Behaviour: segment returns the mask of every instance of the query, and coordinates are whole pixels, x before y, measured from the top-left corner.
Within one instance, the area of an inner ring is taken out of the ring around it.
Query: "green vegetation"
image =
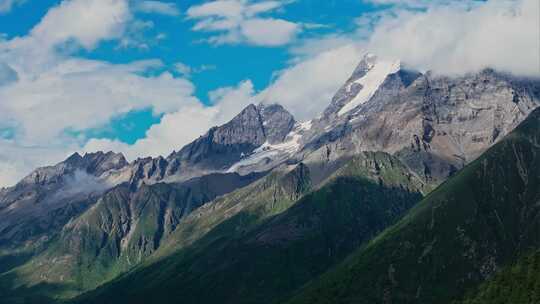
[[[505,268],[479,287],[477,291],[468,295],[464,301],[460,302],[456,301],[456,304],[505,304],[509,303],[516,304],[533,304],[540,303],[540,250],[533,253],[522,257],[513,265]]]
[[[132,233],[137,236],[123,246],[109,237],[104,244],[98,232],[84,237],[92,246],[77,256],[79,261],[71,271],[80,275],[69,278],[80,278],[97,285],[102,279],[105,284],[70,301],[77,304],[140,303],[287,303],[291,304],[344,303],[441,303],[477,304],[492,303],[536,303],[540,262],[540,122],[540,110],[536,110],[512,133],[471,164],[448,180],[418,203],[427,187],[397,159],[385,153],[363,153],[349,160],[315,188],[311,181],[310,169],[304,164],[275,170],[260,180],[195,209],[175,223],[175,229],[161,228],[162,208],[176,201],[167,189],[152,189],[152,195],[142,193],[137,210],[139,226]],[[4,298],[15,303],[45,303],[46,299],[33,299],[31,295],[74,296],[72,283],[81,291],[92,287],[76,280],[54,285],[19,285],[18,293]],[[103,231],[105,227],[122,227],[124,197],[117,192],[107,203],[101,215],[82,222],[94,231]],[[21,280],[19,271],[4,274],[1,285]],[[141,251],[147,258],[137,260],[133,268],[123,267]],[[113,265],[96,263],[103,254],[105,263],[114,261]],[[102,214],[108,214],[112,222],[102,220]],[[134,244],[137,251],[125,249]],[[106,272],[99,273],[101,265]]]
[[[540,110],[536,110],[516,131],[492,148],[481,157],[431,193],[405,216],[400,222],[385,231],[363,248],[359,249],[342,263],[305,287],[288,303],[448,303],[460,298],[467,292],[474,291],[477,285],[489,278],[501,267],[511,264],[524,252],[540,247],[540,130]]]
[[[201,212],[199,217],[196,211],[175,234],[174,242],[166,252],[172,254],[134,271],[80,298],[78,303],[172,303],[180,301],[184,303],[273,303],[286,298],[299,287],[341,260],[349,253],[395,221],[421,198],[420,189],[422,185],[398,160],[384,153],[365,153],[351,160],[326,181],[326,185],[315,191],[302,196],[309,188],[309,169],[303,165],[284,175],[274,173],[253,185],[218,200]],[[203,236],[191,243],[188,239],[197,231],[204,231]]]
[[[250,183],[261,176],[257,174],[242,177],[235,174],[216,174],[199,178],[180,184],[166,184],[144,185],[134,191],[126,184],[119,185],[106,193],[88,210],[65,225],[60,234],[52,236],[47,244],[48,248],[38,256],[21,255],[16,259],[11,257],[2,265],[6,267],[0,277],[0,295],[4,295],[19,301],[36,298],[43,302],[43,298],[62,299],[70,298],[112,279],[136,266],[147,258],[160,247],[184,218],[195,209],[218,196]]]

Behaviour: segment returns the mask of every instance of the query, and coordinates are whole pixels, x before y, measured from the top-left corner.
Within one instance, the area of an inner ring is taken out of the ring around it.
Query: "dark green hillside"
[[[358,250],[343,263],[305,287],[290,303],[371,303],[448,303],[463,296],[466,292],[473,292],[480,283],[496,274],[498,269],[511,264],[520,256],[540,247],[540,108],[531,114],[516,130],[474,162],[434,191],[397,224],[387,230],[365,247]],[[484,297],[485,292],[481,292],[477,299],[492,299],[488,303],[501,303],[490,298],[499,291],[493,291]],[[507,298],[501,290],[501,299],[512,299],[509,291]]]
[[[456,304],[505,304],[509,303],[516,304],[533,304],[540,303],[540,250],[533,253],[522,257],[513,265],[505,268],[478,288],[478,290],[466,296],[466,299],[461,302],[456,301]]]
[[[186,216],[204,204],[222,195],[247,185],[261,177],[262,173],[243,176],[236,174],[213,174],[176,184],[165,184],[143,185],[134,190],[127,184],[120,185],[108,191],[88,210],[65,225],[59,235],[52,234],[48,249],[42,254],[29,260],[21,266],[0,274],[0,295],[7,294],[16,299],[25,300],[35,294],[41,297],[68,298],[95,287],[138,265],[158,249],[177,228]]]
[[[199,221],[205,222],[213,218],[223,219],[198,241],[149,266],[140,268],[80,298],[79,303],[272,303],[285,298],[305,283],[341,260],[350,252],[395,221],[421,198],[422,183],[417,179],[396,159],[384,153],[365,153],[353,159],[335,173],[322,188],[306,195],[295,203],[300,194],[306,191],[309,184],[309,169],[302,164],[282,177],[276,178],[272,175],[257,183],[213,203],[215,211],[204,214]],[[205,226],[198,223],[189,223],[189,219],[184,225],[191,228]],[[228,217],[222,215],[228,212],[234,212]]]

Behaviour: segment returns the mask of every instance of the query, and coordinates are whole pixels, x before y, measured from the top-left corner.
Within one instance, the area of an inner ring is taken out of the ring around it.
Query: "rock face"
[[[80,303],[168,303],[180,300],[185,303],[268,303],[281,302],[297,288],[341,259],[355,248],[392,223],[422,197],[420,191],[423,183],[412,175],[399,160],[385,153],[366,152],[354,157],[334,170],[327,182],[320,188],[313,189],[310,167],[301,163],[279,171],[274,171],[255,183],[200,208],[189,216],[171,242],[182,250],[183,254],[170,256],[140,271],[136,270],[111,284],[98,289],[81,299]],[[148,277],[154,278],[151,284],[144,283]],[[201,238],[186,245],[196,235]],[[200,229],[208,229],[206,233],[199,233]],[[208,292],[208,286],[214,286],[212,292]]]
[[[57,165],[37,169],[12,188],[3,189],[0,196],[0,248],[4,245],[12,245],[45,235],[62,227],[69,219],[78,215],[95,202],[101,194],[119,184],[127,183],[132,192],[145,184],[154,184],[160,182],[182,182],[201,176],[219,172],[225,172],[232,165],[265,143],[277,143],[283,141],[295,125],[294,117],[279,105],[250,105],[227,124],[210,129],[207,133],[177,152],[173,152],[169,157],[144,158],[128,163],[123,155],[110,152],[87,153],[83,156],[76,153]],[[263,172],[268,169],[253,170]]]
[[[123,155],[111,152],[106,153],[100,152],[88,153],[83,156],[77,153],[75,153],[62,162],[56,165],[37,169],[20,181],[14,188],[23,188],[27,186],[43,185],[51,185],[62,180],[64,176],[72,174],[76,171],[82,171],[85,173],[98,177],[110,170],[114,170],[122,168],[128,164]]]
[[[430,194],[396,225],[379,236],[366,247],[360,248],[342,264],[311,284],[292,300],[290,304],[311,303],[456,303],[464,296],[474,296],[479,283],[490,279],[499,270],[512,265],[540,248],[539,227],[540,215],[540,109],[535,109],[517,129]],[[479,290],[478,301],[465,303],[537,303],[532,300],[534,285],[530,277],[539,275],[537,265],[524,266],[524,272],[516,268],[503,274],[509,281],[495,281]],[[519,297],[509,297],[513,293]],[[339,301],[334,299],[339,294]]]
[[[90,201],[112,186],[112,182],[108,178],[108,174],[127,165],[127,161],[121,154],[97,152],[98,153],[89,153],[82,156],[76,153],[71,156],[64,161],[53,166],[40,168],[35,170],[13,187],[4,190],[0,198],[0,246],[15,246],[25,241],[47,235],[54,231],[59,229],[71,218],[89,206]]]
[[[309,155],[312,151],[321,150],[321,154],[355,154],[361,151],[383,151],[396,155],[425,180],[438,184],[478,156],[519,124],[535,108],[540,104],[540,82],[536,80],[520,79],[487,69],[479,73],[454,78],[434,75],[430,73],[422,74],[404,69],[396,62],[383,62],[372,56],[366,56],[348,81],[339,91],[321,117],[312,121],[311,132],[302,138],[304,155]]]
[[[263,123],[263,129],[265,134],[266,140],[269,144],[277,144],[283,142],[294,127],[295,123],[294,117],[281,106],[276,104],[271,105],[267,105],[261,104],[259,106],[261,119]]]
[[[66,218],[76,214],[87,205],[86,199],[116,185],[126,182],[135,190],[142,185],[160,182],[180,182],[215,172],[238,172],[242,174],[267,171],[283,163],[322,163],[352,156],[364,151],[383,151],[396,156],[426,182],[437,185],[471,161],[509,132],[540,104],[540,83],[536,80],[521,79],[488,69],[479,73],[456,77],[449,77],[407,70],[399,61],[386,62],[373,55],[366,55],[320,117],[304,123],[296,123],[292,115],[279,105],[250,105],[228,123],[211,129],[205,134],[168,157],[144,158],[128,164],[122,155],[110,153],[99,153],[82,156],[75,154],[58,165],[39,169],[22,180],[16,187],[2,191],[0,199],[0,215],[22,213],[38,214],[54,212],[66,213]],[[62,191],[61,197],[80,202],[67,204],[56,198],[53,207],[41,208],[31,207],[23,208],[18,206],[32,206]],[[0,238],[12,235],[10,220],[0,224]],[[82,195],[75,185],[82,178],[92,191],[87,191]],[[47,230],[44,226],[36,230]],[[70,211],[62,208],[69,206]]]
[[[167,158],[160,157],[139,159],[123,169],[122,176],[129,180],[131,184],[137,187],[144,183],[150,184],[158,182],[178,182],[216,172],[225,172],[233,165],[254,152],[254,150],[266,143],[279,143],[284,141],[295,125],[294,117],[281,106],[276,104],[270,105],[250,105],[229,122],[221,126],[212,128],[205,134],[176,152],[171,153]],[[265,171],[270,168],[264,168],[252,171]]]
[[[295,123],[293,116],[280,105],[256,106],[250,105],[228,123],[222,126],[213,128],[206,134],[183,148],[178,152],[172,153],[167,159],[174,167],[170,169],[171,174],[178,173],[185,176],[191,171],[200,170],[204,172],[228,169],[233,164],[252,152],[266,142],[273,143],[281,142],[292,129]]]
[[[299,123],[280,105],[250,105],[225,125],[211,128],[207,133],[166,157],[140,158],[129,164],[121,154],[107,153],[75,154],[57,165],[37,169],[12,188],[0,189],[0,264],[4,253],[43,244],[55,244],[46,252],[41,251],[16,272],[32,282],[74,282],[79,291],[94,287],[156,254],[166,239],[170,250],[194,244],[212,230],[228,233],[219,242],[233,235],[239,236],[295,204],[311,191],[320,191],[304,204],[308,211],[313,204],[324,205],[300,221],[295,217],[261,233],[259,243],[273,246],[296,241],[295,237],[304,233],[309,221],[318,220],[310,234],[335,224],[319,210],[342,216],[341,209],[325,209],[334,198],[340,198],[346,209],[354,207],[359,196],[371,210],[358,209],[355,217],[364,219],[356,222],[346,215],[351,224],[339,228],[354,237],[363,236],[354,243],[347,243],[350,237],[336,239],[338,243],[345,242],[349,251],[388,225],[407,210],[419,197],[454,174],[508,134],[540,104],[540,80],[523,79],[487,69],[478,73],[455,77],[450,77],[409,70],[398,61],[384,61],[373,55],[366,55],[320,116],[309,121]],[[322,188],[351,161],[356,173],[321,192]],[[311,251],[322,258],[325,254],[317,242]],[[229,195],[217,197],[249,184],[267,173],[266,177]],[[371,218],[383,219],[368,227],[363,224]],[[4,285],[11,275],[0,276],[0,290]],[[526,168],[519,167],[519,177],[527,179]],[[358,227],[358,231],[351,232],[347,227]],[[216,241],[210,237],[206,245]]]
[[[168,157],[144,158],[128,164],[122,155],[113,153],[75,154],[56,166],[38,169],[24,179],[15,187],[3,190],[0,199],[0,218],[9,215],[10,219],[0,223],[0,241],[37,234],[50,228],[50,221],[46,215],[43,224],[28,226],[23,234],[12,228],[22,225],[18,219],[23,213],[29,219],[46,214],[58,220],[53,226],[60,226],[69,218],[79,213],[89,205],[88,199],[118,184],[128,183],[133,191],[142,185],[160,182],[180,182],[215,172],[238,172],[242,174],[267,171],[283,163],[322,163],[352,156],[364,151],[383,151],[396,156],[426,182],[437,185],[475,158],[514,128],[540,103],[540,83],[536,80],[521,79],[487,69],[479,73],[457,77],[448,77],[407,70],[398,61],[386,62],[372,55],[366,55],[320,117],[304,123],[296,123],[292,115],[279,105],[250,105],[226,124],[210,129],[207,133]],[[86,190],[76,187],[84,182]]]
[[[259,178],[262,174],[251,174],[246,176],[230,173],[228,174],[211,174],[181,183],[142,185],[134,191],[125,183],[113,188],[100,197],[93,206],[63,227],[58,239],[47,252],[27,266],[40,275],[35,281],[42,280],[56,282],[68,278],[76,278],[79,270],[84,269],[86,275],[78,279],[76,284],[80,284],[79,288],[95,288],[103,278],[112,277],[135,266],[157,250],[168,237],[174,232],[181,221],[193,211],[217,197],[247,185]]]

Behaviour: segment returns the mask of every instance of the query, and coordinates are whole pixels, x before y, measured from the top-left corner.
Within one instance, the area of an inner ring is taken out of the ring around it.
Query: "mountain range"
[[[525,289],[514,288],[504,293],[493,290],[518,275],[534,287],[537,274],[518,272],[526,265],[539,266],[536,250],[540,249],[538,209],[540,177],[538,158],[540,140],[540,78],[524,78],[489,69],[467,75],[451,76],[415,71],[399,61],[387,61],[367,53],[318,118],[299,122],[280,104],[249,105],[225,125],[218,126],[166,157],[144,158],[128,162],[122,154],[101,152],[73,155],[57,165],[37,169],[14,186],[0,190],[0,295],[5,303],[421,303],[509,303],[535,303]]]

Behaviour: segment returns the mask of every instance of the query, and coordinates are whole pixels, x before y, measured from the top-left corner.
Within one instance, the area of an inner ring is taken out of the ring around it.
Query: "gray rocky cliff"
[[[249,105],[240,113],[229,122],[221,126],[211,128],[208,132],[176,152],[171,153],[166,159],[140,159],[135,162],[136,170],[132,169],[131,182],[138,186],[141,182],[154,183],[160,181],[182,181],[192,178],[216,172],[225,172],[231,166],[244,158],[265,143],[281,143],[291,131],[295,124],[294,117],[281,106],[276,104],[271,105]]]
[[[525,79],[487,69],[477,73],[456,77],[441,76],[430,73],[423,74],[401,68],[397,71],[387,75],[384,81],[367,101],[343,115],[339,115],[339,111],[362,90],[347,92],[344,88],[365,75],[365,67],[378,64],[374,58],[370,56],[368,64],[365,58],[346,85],[338,91],[331,104],[320,117],[313,121],[311,131],[303,139],[303,148],[300,158],[309,157],[323,161],[325,157],[307,156],[315,151],[322,151],[316,155],[334,154],[341,155],[355,154],[361,151],[384,151],[397,156],[427,181],[431,181],[436,185],[471,161],[512,130],[535,108],[540,104],[540,79]]]
[[[83,156],[75,153],[62,162],[55,165],[36,169],[14,186],[3,190],[0,196],[0,246],[13,246],[29,240],[46,239],[51,232],[59,229],[70,219],[86,209],[94,198],[113,186],[106,178],[107,173],[123,168],[128,164],[123,155],[110,152],[106,153],[98,152],[96,153],[88,153]]]

